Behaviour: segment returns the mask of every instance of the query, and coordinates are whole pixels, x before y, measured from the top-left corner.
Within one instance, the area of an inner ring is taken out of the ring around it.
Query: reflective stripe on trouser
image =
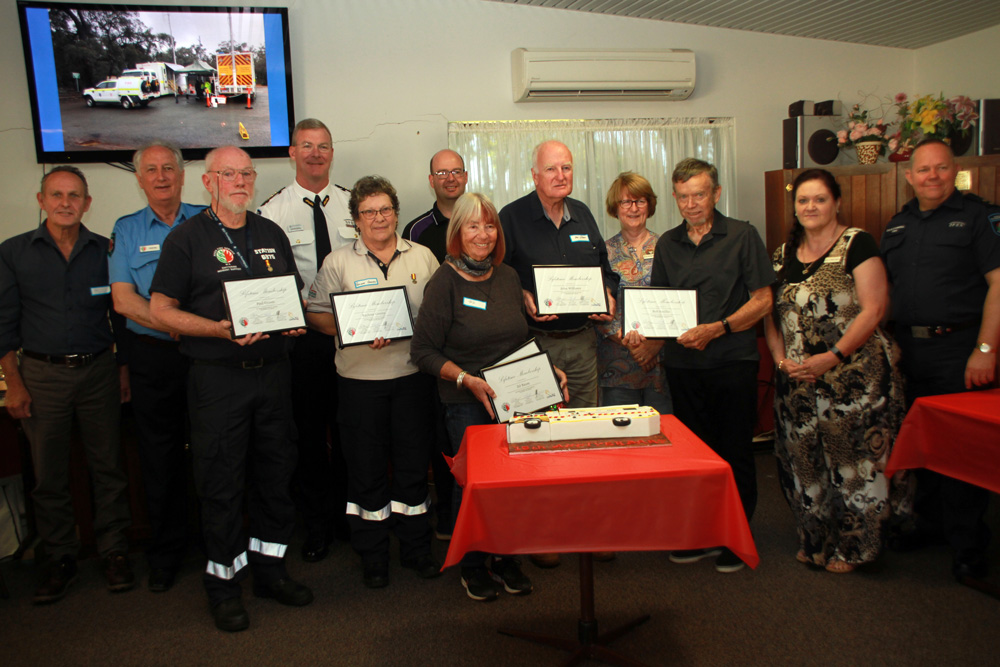
[[[431,397],[435,389],[433,378],[419,372],[391,380],[369,381],[338,377],[340,402],[338,412],[342,446],[348,470],[348,494],[347,513],[352,545],[366,564],[389,561],[389,530],[393,531],[399,540],[402,559],[414,559],[429,553],[431,534],[427,511],[429,507],[427,481],[430,442],[434,427],[434,407]],[[392,466],[391,482],[387,471]]]
[[[220,366],[193,365],[189,373],[188,404],[191,421],[191,448],[196,488],[202,505],[202,522],[206,555],[210,563],[202,579],[212,604],[240,595],[240,581],[247,575],[247,568],[234,565],[242,553],[257,582],[268,582],[287,576],[282,559],[294,528],[295,514],[290,495],[290,483],[296,460],[291,413],[289,365],[285,361],[247,370]],[[244,489],[251,540],[243,531]],[[218,571],[229,574],[225,567],[232,567],[231,578],[219,577],[212,568],[213,563],[224,567]]]
[[[208,561],[205,572],[207,574],[223,580],[232,580],[240,570],[242,570],[247,564],[247,552],[243,551],[229,566],[214,562],[210,560]]]

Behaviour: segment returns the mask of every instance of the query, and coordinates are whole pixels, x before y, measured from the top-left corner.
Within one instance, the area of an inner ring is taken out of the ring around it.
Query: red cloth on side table
[[[462,501],[444,567],[458,564],[467,551],[512,554],[644,550],[675,550],[727,546],[753,568],[759,559],[729,466],[672,415],[661,416],[661,429],[673,445],[609,450],[569,451],[508,455],[504,425],[469,427],[451,470],[464,489]]]
[[[924,468],[1000,493],[1000,389],[976,391],[917,398],[911,407],[901,427],[887,466],[886,474],[891,475],[899,469]]]

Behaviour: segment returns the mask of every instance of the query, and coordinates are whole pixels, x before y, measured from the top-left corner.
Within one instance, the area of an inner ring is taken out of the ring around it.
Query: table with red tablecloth
[[[915,400],[901,427],[885,472],[889,476],[899,469],[924,468],[1000,493],[1000,389],[922,397]]]
[[[504,425],[469,427],[451,469],[465,490],[444,566],[456,565],[467,551],[509,554],[646,550],[677,550],[727,546],[753,568],[760,562],[729,466],[672,415],[661,416],[661,431],[673,444],[665,446],[508,454]]]

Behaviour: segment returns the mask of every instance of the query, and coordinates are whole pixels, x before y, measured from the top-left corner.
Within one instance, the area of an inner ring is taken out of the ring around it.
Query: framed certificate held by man
[[[527,413],[539,411],[559,403],[563,398],[559,383],[547,352],[541,352],[517,360],[481,369],[479,374],[495,392],[496,398],[489,398],[498,423],[506,423],[517,413]]]
[[[306,327],[302,301],[294,273],[285,275],[242,279],[222,282],[223,295],[229,320],[232,324],[231,329],[234,338],[261,332],[266,333],[286,331]]]
[[[535,281],[536,304],[539,315],[578,314],[604,314],[610,312],[601,266],[543,266],[537,265],[532,267]]]
[[[646,338],[654,339],[675,338],[697,325],[697,290],[661,287],[624,287],[621,307],[623,335],[629,331],[636,331]]]
[[[336,322],[340,348],[370,343],[378,338],[395,340],[411,338],[413,334],[413,321],[409,302],[405,287],[400,286],[359,291],[336,293],[330,295],[333,312]]]

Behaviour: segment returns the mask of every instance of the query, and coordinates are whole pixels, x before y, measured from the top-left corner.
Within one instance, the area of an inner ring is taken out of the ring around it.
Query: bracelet
[[[456,386],[459,390],[463,389],[463,382],[464,378],[467,374],[467,372],[463,370],[458,375],[456,381]]]
[[[845,356],[839,349],[836,345],[829,347],[829,351],[835,355],[840,362],[842,362],[845,360]]]
[[[788,360],[786,359],[788,358],[784,359],[783,359],[778,363],[777,368],[780,372],[782,369],[783,363]]]
[[[721,322],[724,328],[726,334],[732,334],[732,330],[728,321],[728,318],[722,318]]]

